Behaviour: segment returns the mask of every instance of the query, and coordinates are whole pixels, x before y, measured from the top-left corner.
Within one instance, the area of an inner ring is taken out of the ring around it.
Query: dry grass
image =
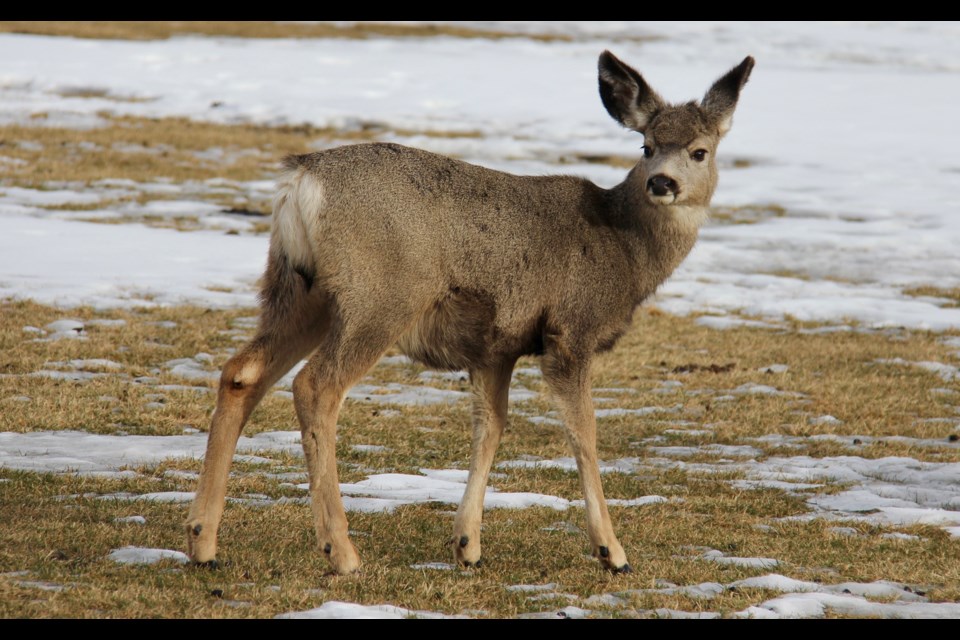
[[[310,608],[332,599],[454,613],[484,611],[486,616],[508,616],[566,606],[566,601],[534,601],[504,585],[558,583],[558,591],[581,596],[652,587],[658,578],[683,585],[731,581],[769,571],[702,562],[688,546],[712,547],[733,555],[778,558],[780,574],[822,582],[896,580],[928,589],[933,600],[960,599],[960,549],[937,527],[908,527],[921,541],[884,540],[879,528],[857,523],[858,537],[837,536],[825,522],[778,521],[808,511],[802,498],[774,490],[740,491],[725,482],[735,476],[662,470],[643,475],[608,473],[604,479],[608,498],[629,498],[656,494],[683,501],[612,510],[618,531],[637,572],[629,576],[608,576],[588,557],[583,510],[490,510],[485,516],[483,569],[469,572],[411,569],[410,564],[451,561],[445,543],[452,523],[449,505],[409,505],[392,514],[351,514],[352,534],[366,564],[360,576],[332,579],[314,544],[308,508],[301,503],[258,507],[229,503],[222,528],[222,570],[212,572],[165,564],[148,567],[119,566],[105,556],[124,545],[178,549],[186,505],[100,500],[96,496],[117,492],[191,491],[194,481],[166,474],[169,470],[199,471],[197,461],[181,460],[141,469],[134,480],[100,479],[0,471],[0,573],[28,571],[28,575],[0,576],[0,617],[257,617]],[[682,406],[682,412],[668,417],[716,425],[714,436],[669,436],[667,444],[743,443],[745,437],[770,433],[805,435],[826,432],[948,438],[951,423],[919,423],[918,419],[957,416],[949,398],[930,393],[946,383],[930,373],[909,367],[873,364],[877,358],[948,361],[947,349],[935,335],[922,332],[853,333],[822,335],[748,330],[712,331],[687,320],[645,311],[619,346],[597,364],[594,386],[632,388],[636,394],[595,393],[618,399],[611,407]],[[186,426],[206,429],[213,394],[166,391],[158,401],[156,384],[185,382],[168,374],[164,362],[201,353],[213,354],[212,370],[223,363],[239,337],[250,334],[250,312],[171,308],[102,312],[78,308],[67,313],[23,301],[0,306],[0,431],[79,429],[101,433],[180,434]],[[374,470],[417,473],[419,468],[465,468],[469,447],[468,404],[404,407],[393,417],[376,405],[348,400],[341,415],[338,449],[342,482],[358,481]],[[537,377],[522,380],[542,397],[514,408],[497,460],[533,455],[549,458],[569,455],[558,427],[530,424],[520,412],[541,415],[552,408]],[[708,601],[660,594],[631,594],[621,609],[573,603],[618,617],[657,607],[734,612],[765,599],[763,593],[740,589]],[[271,465],[236,464],[229,494],[302,498],[304,493],[265,474],[304,470],[300,458],[270,453]],[[631,416],[600,421],[600,458],[644,456],[644,440],[668,427],[655,419]],[[501,491],[534,491],[574,499],[581,496],[577,475],[557,470],[511,469],[491,482]],[[24,375],[74,358],[108,358],[124,365],[119,374],[82,382],[57,381]],[[87,325],[88,339],[36,343],[23,326],[40,326],[66,316],[84,319],[123,319],[124,326]],[[255,413],[245,433],[297,428],[289,399],[270,396]],[[908,455],[922,460],[957,461],[957,449],[874,445],[856,453],[865,457]],[[745,397],[729,403],[710,399],[747,381],[805,394],[805,398]],[[420,384],[417,365],[381,366],[371,372],[372,381]],[[842,425],[810,425],[809,416],[838,416]],[[756,369],[775,362],[788,365],[786,374],[762,374]],[[811,455],[850,454],[823,444],[802,453]],[[147,525],[114,523],[114,517],[144,515]],[[683,383],[671,394],[653,392],[666,379]],[[62,591],[42,591],[31,580],[68,586]],[[355,451],[353,444],[386,445],[384,452]],[[431,381],[430,385],[460,390],[464,382]],[[570,531],[544,531],[560,523]]]
[[[420,25],[379,22],[340,25],[332,23],[305,24],[286,22],[258,21],[0,21],[0,32],[5,32],[101,39],[156,40],[177,36],[196,35],[247,38],[337,38],[360,39],[390,37],[433,37],[440,36],[475,39],[525,38],[541,41],[570,41],[571,37],[561,34],[536,34],[528,35],[510,32],[453,25]]]
[[[276,173],[284,155],[304,153],[332,144],[375,141],[388,133],[397,136],[423,135],[434,137],[477,138],[478,132],[388,130],[378,123],[361,123],[349,129],[320,128],[309,125],[270,126],[251,124],[219,124],[179,118],[145,118],[101,113],[103,126],[84,130],[42,125],[44,118],[41,114],[28,125],[0,125],[0,157],[5,158],[3,184],[45,189],[51,182],[86,185],[107,178],[147,182],[159,180],[175,183],[216,179],[238,181],[261,179]],[[158,199],[158,194],[142,194],[140,198]],[[83,206],[69,205],[70,210],[79,210]]]
[[[725,224],[752,224],[773,218],[786,216],[786,209],[776,205],[766,205],[760,206],[749,205],[745,206],[719,207],[711,207],[710,222]]]
[[[0,127],[0,155],[25,162],[9,168],[5,181],[28,187],[44,187],[49,181],[90,183],[106,178],[146,182],[164,178],[177,182],[204,180],[217,178],[240,181],[257,179],[279,169],[279,159],[288,154],[309,152],[311,143],[332,138],[365,140],[372,138],[370,133],[315,128],[308,125],[271,127],[254,125],[222,125],[192,121],[184,118],[161,118],[111,117],[103,114],[106,126],[85,130],[54,127],[8,125]],[[213,149],[220,150],[219,157],[207,158],[203,154]]]
[[[904,294],[916,297],[924,297],[939,298],[944,300],[944,304],[940,305],[944,308],[955,308],[960,307],[960,288],[945,288],[930,286],[924,286],[920,287],[914,287],[903,290]]]
[[[810,511],[802,494],[733,488],[734,475],[656,469],[643,474],[611,473],[603,477],[609,499],[658,494],[671,502],[611,511],[636,574],[614,578],[588,557],[583,510],[490,510],[485,515],[483,570],[465,572],[412,569],[419,562],[449,562],[450,505],[408,505],[391,514],[351,514],[352,534],[366,565],[359,576],[332,579],[314,543],[308,506],[294,502],[261,507],[229,502],[221,533],[223,568],[212,573],[169,563],[145,567],[119,566],[105,556],[124,545],[180,549],[186,505],[97,499],[114,492],[192,491],[199,461],[169,460],[123,480],[0,471],[0,617],[261,617],[313,607],[332,599],[474,615],[505,616],[566,606],[565,600],[534,601],[504,585],[556,582],[558,591],[582,597],[575,604],[609,615],[628,616],[656,607],[735,612],[773,595],[750,590],[726,591],[713,600],[637,592],[626,597],[629,606],[609,609],[582,600],[592,595],[653,587],[658,578],[682,585],[734,580],[770,571],[706,563],[688,546],[709,547],[734,555],[777,558],[779,574],[827,583],[886,579],[915,585],[936,601],[960,601],[960,547],[939,527],[905,527],[921,540],[883,539],[884,529],[857,522],[857,536],[838,536],[825,521],[779,521]],[[600,420],[600,458],[653,457],[650,445],[753,444],[769,457],[785,451],[747,439],[771,433],[802,438],[819,434],[910,437],[941,440],[942,447],[880,442],[851,449],[838,443],[808,441],[802,455],[906,456],[929,462],[957,462],[956,434],[958,385],[914,366],[877,363],[881,358],[956,363],[938,334],[907,331],[803,333],[814,326],[788,322],[786,330],[713,330],[651,310],[639,312],[633,330],[595,365],[594,387],[630,390],[594,394],[612,401],[597,408],[675,407],[679,411],[654,417],[626,416]],[[90,308],[59,310],[28,302],[0,302],[0,432],[79,429],[100,434],[177,435],[189,428],[206,430],[214,400],[212,381],[186,381],[171,374],[167,361],[210,353],[207,369],[214,373],[251,332],[253,310],[218,311],[192,307],[100,311]],[[385,131],[373,125],[350,132],[300,127],[222,126],[175,119],[110,118],[103,128],[79,131],[39,126],[0,128],[0,156],[23,162],[4,166],[3,184],[41,188],[59,185],[90,192],[103,177],[169,183],[181,188],[207,179],[252,180],[271,176],[280,157],[335,140],[375,139]],[[347,401],[339,419],[338,457],[341,482],[354,482],[378,472],[418,473],[421,468],[466,468],[469,451],[469,404],[398,408],[394,414],[373,403]],[[569,456],[561,428],[526,420],[554,410],[539,377],[520,376],[520,382],[539,396],[515,406],[496,460]],[[303,499],[304,492],[267,474],[304,471],[301,457],[272,453],[268,464],[235,464],[229,494]],[[501,491],[532,491],[574,499],[581,497],[576,474],[546,469],[509,469],[490,482]],[[244,434],[297,429],[290,399],[270,394],[253,415]],[[116,361],[120,370],[89,365],[90,372],[109,374],[83,382],[30,375],[41,370],[66,370],[56,362],[95,358]],[[87,322],[86,339],[44,342],[31,330],[67,316]],[[370,383],[420,384],[421,366],[379,366],[370,372]],[[717,212],[721,219],[738,222],[784,214],[777,206]],[[745,383],[759,383],[801,396],[724,395]],[[676,419],[711,428],[708,433],[665,433]],[[226,204],[266,212],[266,203],[237,204],[235,194],[208,194]],[[465,382],[433,380],[429,386],[465,391]],[[134,513],[147,518],[144,526],[113,522]],[[954,298],[956,292],[922,289],[914,295]],[[775,362],[790,366],[784,374],[758,370]],[[716,456],[700,453],[684,460],[716,463]],[[356,444],[383,445],[386,451],[354,451]],[[154,221],[191,229],[192,219]],[[195,390],[161,390],[163,384],[191,384]],[[619,166],[629,158],[584,158]],[[157,196],[135,190],[129,198],[141,202]],[[811,422],[823,414],[835,416],[840,424]],[[216,147],[229,153],[214,160],[204,153]],[[45,591],[38,581],[67,587]],[[96,324],[95,320],[123,320],[123,325]]]

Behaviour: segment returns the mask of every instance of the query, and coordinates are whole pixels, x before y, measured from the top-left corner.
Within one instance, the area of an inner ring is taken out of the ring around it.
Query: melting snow
[[[181,564],[185,564],[189,562],[188,556],[182,552],[164,549],[146,548],[131,546],[128,546],[113,550],[109,555],[108,558],[120,564],[154,564],[163,560],[171,560]]]
[[[457,618],[466,616],[451,616],[438,613],[423,611],[413,611],[399,607],[385,604],[377,605],[366,605],[337,601],[328,601],[319,607],[305,611],[280,614],[276,618],[297,619],[396,619],[419,618],[433,619],[438,618]]]

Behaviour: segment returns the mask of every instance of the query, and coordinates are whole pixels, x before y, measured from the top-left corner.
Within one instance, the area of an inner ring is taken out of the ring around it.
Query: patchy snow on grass
[[[16,581],[16,585],[20,587],[38,589],[44,591],[60,592],[70,587],[69,586],[51,582],[43,581]]]
[[[585,600],[586,605],[622,608],[630,605],[630,597],[648,594],[665,595],[680,595],[701,600],[711,600],[730,590],[742,591],[751,589],[777,591],[786,594],[733,614],[736,617],[794,617],[798,618],[823,617],[827,610],[846,615],[889,618],[904,617],[926,618],[931,617],[950,617],[960,610],[960,604],[946,603],[930,603],[927,598],[905,584],[887,581],[877,581],[869,583],[847,582],[835,584],[822,584],[771,573],[735,581],[726,584],[711,582],[682,586],[659,580],[654,588],[634,589],[591,596]],[[883,603],[868,601],[866,597],[886,599]],[[680,611],[678,617],[688,617],[696,615]],[[718,613],[702,612],[708,617],[719,617]],[[640,611],[642,613],[659,615],[659,609],[654,612]]]
[[[280,614],[275,618],[288,619],[407,619],[416,618],[429,619],[452,618],[463,618],[467,616],[452,616],[439,613],[423,611],[413,611],[404,608],[386,604],[376,605],[366,605],[337,601],[328,601],[319,607],[305,611]]]
[[[419,563],[410,565],[410,569],[421,570],[433,570],[448,571],[457,569],[454,565],[448,563],[438,562],[428,562],[426,563]]]
[[[670,407],[665,407],[653,406],[634,409],[621,408],[603,409],[595,409],[595,418],[600,419],[623,416],[644,416],[662,413],[679,413],[682,409],[682,405],[678,404]]]
[[[701,557],[704,560],[718,564],[733,565],[740,567],[761,568],[771,568],[776,567],[779,563],[777,559],[758,557],[735,557],[727,556],[720,551],[716,550],[711,550],[704,553]]]
[[[637,157],[636,140],[607,118],[595,93],[596,57],[611,33],[621,34],[616,53],[637,66],[664,97],[674,102],[701,95],[710,82],[749,50],[759,61],[757,73],[741,97],[736,124],[720,149],[721,177],[714,204],[731,219],[743,218],[748,224],[710,224],[691,255],[659,292],[659,306],[670,313],[707,312],[699,321],[719,327],[742,324],[736,314],[840,323],[845,317],[867,325],[942,329],[960,326],[960,311],[936,296],[909,296],[903,289],[923,285],[960,286],[960,229],[951,215],[959,201],[950,179],[960,165],[960,151],[940,141],[960,137],[954,106],[958,100],[960,67],[953,25],[933,22],[804,24],[698,23],[666,26],[654,23],[561,23],[529,23],[501,27],[574,34],[573,42],[442,38],[310,39],[292,40],[183,37],[153,41],[98,40],[0,34],[0,121],[28,126],[96,127],[106,123],[97,113],[154,117],[178,116],[218,122],[299,123],[355,129],[374,122],[391,137],[513,172],[543,174],[562,170],[587,175],[607,187],[624,178],[625,170],[582,160],[592,156]],[[95,206],[108,191],[150,193],[147,185],[105,177],[92,191],[71,186],[39,190],[0,188],[0,252],[19,267],[3,275],[0,293],[67,305],[128,306],[134,293],[150,292],[155,302],[185,300],[220,305],[251,304],[254,282],[263,266],[266,239],[210,233],[174,248],[166,238],[185,235],[167,230],[32,219],[65,213],[42,211],[42,206]],[[178,199],[129,206],[165,215],[219,216],[186,185],[156,184],[154,191]],[[63,88],[94,85],[110,96],[150,96],[150,102],[79,98]],[[895,167],[862,159],[884,156],[891,147],[914,159],[908,181]],[[808,141],[805,127],[784,127],[783,122],[817,122],[819,135],[834,142],[829,155]],[[463,69],[497,69],[495,81],[479,83]],[[420,135],[426,132],[479,132],[480,136],[442,137]],[[292,58],[314,60],[311,74],[305,78]],[[175,271],[176,259],[194,262],[191,277]],[[201,158],[225,161],[224,149],[200,151]],[[204,290],[204,285],[232,286],[234,294]],[[207,190],[233,189],[236,185],[207,181]],[[918,126],[891,128],[888,123],[906,119]],[[133,255],[128,248],[148,246],[157,250]],[[744,207],[772,212],[744,217]],[[69,239],[79,225],[85,238]],[[84,266],[66,272],[60,264]],[[545,114],[543,95],[552,96]]]
[[[406,385],[398,383],[388,383],[382,386],[365,384],[359,384],[353,387],[347,394],[347,398],[358,401],[378,404],[401,405],[429,405],[455,403],[469,398],[469,393],[454,390],[438,389],[431,387]]]
[[[144,525],[146,524],[146,518],[140,515],[134,515],[130,516],[113,518],[113,522],[123,524],[127,523],[131,524]]]
[[[960,463],[921,462],[909,457],[892,457],[869,459],[856,456],[824,457],[795,456],[787,458],[771,457],[761,460],[720,460],[716,464],[687,462],[670,457],[649,457],[627,458],[599,462],[600,472],[643,473],[652,469],[679,469],[699,474],[742,473],[745,479],[729,481],[732,486],[744,489],[772,488],[792,492],[808,492],[837,484],[846,485],[847,489],[839,493],[805,495],[812,511],[801,518],[824,518],[834,520],[853,520],[894,527],[918,524],[929,524],[960,530],[960,470]],[[754,458],[761,451],[747,446],[708,445],[704,447],[648,447],[654,454],[684,457],[706,453]],[[572,457],[553,459],[519,459],[498,463],[498,468],[550,468],[576,472],[576,464]]]
[[[53,473],[119,471],[122,467],[157,464],[165,460],[180,458],[201,459],[205,453],[207,434],[196,434],[173,436],[128,436],[93,434],[79,431],[45,431],[24,433],[0,432],[0,468]],[[238,452],[277,451],[301,455],[300,432],[265,432],[252,437],[240,437],[238,444]]]
[[[113,550],[108,556],[108,558],[120,564],[153,564],[165,560],[169,560],[177,563],[184,564],[189,562],[188,556],[183,552],[165,549],[147,548],[132,546],[127,546]]]
[[[341,491],[346,496],[382,499],[385,510],[390,511],[398,505],[428,502],[440,502],[459,505],[467,483],[405,474],[376,474],[359,483],[341,484]],[[534,493],[502,493],[488,486],[484,503],[485,508],[525,508],[533,506],[544,506],[563,511],[570,506],[570,502],[562,498]],[[308,489],[310,485],[298,485],[303,489]]]
[[[543,592],[554,591],[557,587],[557,583],[545,583],[547,584],[535,585],[525,584],[509,585],[504,587],[507,591],[514,592]]]
[[[948,382],[960,379],[960,368],[943,363],[927,361],[913,362],[907,361],[901,358],[894,358],[890,359],[879,359],[875,361],[880,364],[911,366],[928,371],[937,375],[943,380]]]
[[[951,619],[960,617],[960,603],[900,602],[873,602],[859,596],[850,594],[818,593],[793,593],[766,601],[757,606],[752,606],[736,614],[737,617],[756,618],[822,618],[829,611],[835,614],[860,617],[891,618],[934,618]]]

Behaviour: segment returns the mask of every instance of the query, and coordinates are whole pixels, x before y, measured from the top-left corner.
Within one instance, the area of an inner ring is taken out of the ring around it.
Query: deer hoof
[[[323,552],[327,557],[335,573],[341,575],[347,575],[356,573],[360,568],[361,563],[360,558],[353,545],[348,540],[344,546],[335,546],[330,543],[326,543],[323,548]]]
[[[611,573],[615,575],[624,574],[629,574],[634,572],[632,568],[629,564],[625,564],[620,567],[614,567],[610,568]]]

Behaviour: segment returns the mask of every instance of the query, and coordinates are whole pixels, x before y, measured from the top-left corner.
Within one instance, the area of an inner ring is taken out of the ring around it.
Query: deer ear
[[[701,106],[717,127],[720,136],[725,135],[731,127],[733,116],[741,90],[748,80],[755,62],[753,57],[748,56],[737,66],[732,69],[714,83],[702,100]]]
[[[642,133],[659,110],[667,105],[656,92],[652,90],[639,73],[621,61],[608,51],[604,51],[599,58],[599,90],[602,101],[609,114],[623,126]]]

